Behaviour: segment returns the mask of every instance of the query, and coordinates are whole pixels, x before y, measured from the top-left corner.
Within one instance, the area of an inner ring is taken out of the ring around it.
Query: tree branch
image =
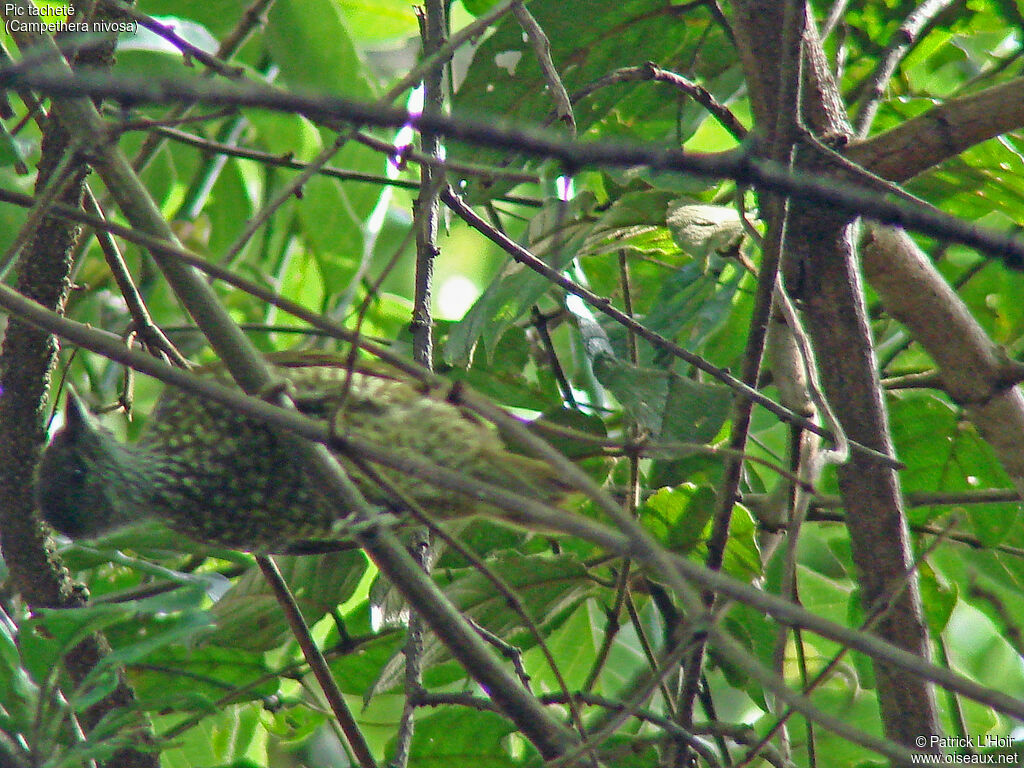
[[[304,114],[319,122],[334,125],[340,119],[384,128],[409,124],[419,129],[438,132],[450,138],[555,159],[571,170],[589,167],[647,167],[708,178],[734,178],[738,183],[785,194],[800,200],[831,206],[837,210],[966,244],[1003,259],[1010,268],[1024,269],[1024,240],[963,222],[955,217],[898,200],[886,200],[873,187],[823,182],[812,174],[796,173],[760,157],[750,146],[716,154],[701,154],[651,145],[566,141],[547,132],[436,115],[411,115],[404,110],[347,100],[339,97],[292,94],[256,84],[219,83],[200,80],[148,78],[100,75],[86,72],[55,71],[35,61],[0,70],[0,86],[35,88],[56,97],[92,96],[112,98],[125,103],[162,103],[194,100]]]
[[[381,528],[376,515],[341,469],[336,458],[323,444],[314,444],[285,432],[281,437],[322,484],[327,494],[335,494],[340,508],[352,511],[368,528],[356,537],[384,574],[402,591],[404,597],[423,612],[424,618],[453,655],[482,684],[544,757],[559,756],[575,739],[574,735],[555,720],[502,666],[428,576],[421,571],[391,532]],[[155,249],[151,253],[172,288],[193,317],[240,386],[250,393],[273,391],[275,379],[266,361],[233,321],[200,273]],[[131,224],[175,246],[179,243],[120,149],[106,141],[103,123],[91,101],[80,96],[56,103],[53,109],[67,130],[94,153],[93,164]],[[28,40],[52,62],[48,68],[66,78],[72,76],[51,39],[33,33]],[[28,0],[14,0],[15,5],[28,17]],[[282,393],[277,395],[277,402],[294,409],[291,400]]]

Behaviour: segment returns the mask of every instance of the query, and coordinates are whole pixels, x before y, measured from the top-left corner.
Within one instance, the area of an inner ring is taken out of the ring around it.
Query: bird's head
[[[74,391],[69,391],[66,401],[64,425],[43,453],[36,472],[35,500],[44,520],[59,532],[73,539],[94,538],[132,521],[132,516],[127,514],[124,481],[130,457],[126,448],[119,443],[111,432],[98,423]]]

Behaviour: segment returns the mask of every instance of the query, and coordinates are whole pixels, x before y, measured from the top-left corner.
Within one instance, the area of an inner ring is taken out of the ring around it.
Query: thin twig
[[[570,99],[552,58],[550,42],[544,30],[521,0],[513,5],[513,13],[533,47],[541,72],[555,105],[555,111],[558,119],[566,125],[570,136],[576,137],[576,124]]]
[[[433,338],[431,298],[432,294],[434,261],[440,252],[437,242],[439,219],[439,192],[445,181],[444,171],[425,163],[420,169],[420,190],[414,204],[413,219],[416,236],[416,252],[413,306],[411,325],[413,340],[413,359],[428,370],[432,370]],[[430,56],[442,47],[447,37],[447,16],[443,0],[427,0],[419,16],[425,55]],[[427,73],[423,82],[424,95],[423,113],[430,115],[442,114],[444,107],[444,68],[436,67]],[[424,130],[420,132],[422,152],[425,156],[440,160],[443,149],[439,136],[431,131]]]
[[[748,132],[736,116],[712,94],[704,87],[676,73],[662,68],[651,61],[642,66],[620,68],[609,73],[571,95],[571,100],[574,104],[598,90],[619,83],[649,80],[666,83],[698,102],[738,141],[742,141]]]
[[[357,102],[334,96],[311,96],[287,93],[253,83],[194,82],[183,78],[143,78],[131,76],[107,76],[85,71],[62,71],[23,64],[0,69],[0,84],[7,87],[28,86],[53,95],[73,98],[85,95],[134,102],[164,103],[185,100],[265,108],[277,111],[307,114],[316,122],[346,120],[366,125],[399,126],[410,123],[421,129],[434,130],[455,139],[556,159],[570,170],[596,166],[621,167],[647,166],[654,170],[681,172],[704,178],[729,178],[815,204],[975,247],[1003,260],[1008,268],[1024,270],[1024,241],[935,210],[924,210],[908,201],[892,200],[879,193],[874,184],[842,183],[800,170],[795,171],[756,154],[750,146],[719,153],[702,154],[658,146],[596,142],[568,142],[534,130],[440,116],[411,116],[404,110]]]
[[[476,164],[432,157],[411,147],[400,149],[400,160],[429,165],[443,171],[448,171],[455,175],[476,176],[487,178],[500,178],[514,183],[537,184],[541,182],[540,176],[534,173],[506,169],[491,165]],[[377,150],[393,158],[397,150],[394,144],[359,131],[354,137],[359,143]]]
[[[548,328],[548,317],[535,305],[531,309],[532,324],[538,335],[547,357],[547,361],[558,385],[563,401],[571,408],[575,410],[578,406],[572,388],[559,359]]]
[[[116,130],[121,133],[136,131],[158,131],[162,129],[172,129],[179,126],[204,124],[239,115],[239,111],[231,107],[225,107],[210,112],[174,118],[158,118],[130,116],[126,119],[123,108],[115,110],[108,107],[104,107],[100,110],[103,115],[116,121]]]
[[[273,559],[266,555],[256,555],[256,562],[279,604],[311,670],[317,681],[361,768],[376,768],[376,762],[363,735],[336,682],[322,654],[316,644],[288,586]]]
[[[244,75],[244,68],[228,64],[216,55],[212,55],[178,35],[172,26],[164,24],[120,0],[100,0],[106,10],[111,10],[130,18],[154,34],[162,38],[181,51],[187,64],[191,58],[198,61],[210,70],[230,79],[237,79]]]
[[[291,154],[280,155],[249,148],[227,144],[168,127],[158,126],[147,127],[174,141],[199,148],[204,151],[255,161],[269,166],[301,171],[308,167],[307,163],[294,160]],[[402,159],[417,163],[427,163],[437,168],[462,176],[504,177],[519,183],[539,183],[539,177],[535,174],[508,172],[496,167],[468,164],[428,157],[412,149],[403,151]],[[317,170],[317,174],[346,181],[364,182],[413,190],[419,189],[419,182],[403,179],[393,179],[380,175],[325,166]],[[390,155],[394,153],[394,145],[369,136],[361,135],[356,140]],[[519,196],[507,196],[500,199],[537,208],[543,201]]]
[[[148,348],[166,355],[168,360],[184,368],[189,367],[189,363],[155,323],[134,283],[116,242],[108,230],[95,227],[94,232],[112,275],[131,315],[134,329]],[[83,207],[94,216],[102,218],[103,214],[91,189],[87,184],[84,192]]]
[[[607,298],[598,295],[574,282],[489,225],[458,197],[452,189],[442,191],[442,200],[469,225],[497,244],[516,260],[548,278],[552,283],[579,297],[596,309],[655,346],[707,373],[728,386],[740,395],[765,408],[781,419],[832,440],[832,434],[813,422],[785,408],[735,377],[726,370],[713,365],[702,358],[649,329],[613,306]],[[852,448],[894,468],[900,468],[899,462],[874,450],[851,441]]]
[[[826,39],[842,18],[846,10],[849,0],[834,0],[829,12],[828,16],[820,31],[820,36],[822,40]]]
[[[416,245],[413,306],[410,323],[413,340],[413,359],[429,371],[433,370],[433,325],[431,301],[433,286],[434,262],[440,251],[437,241],[439,216],[438,192],[444,181],[444,171],[424,163],[420,168],[420,182],[419,193],[413,204],[413,227]],[[396,735],[393,765],[397,768],[406,768],[410,757],[415,726],[415,708],[414,695],[422,690],[423,659],[427,627],[413,605],[403,652],[405,659],[405,700]],[[417,11],[423,54],[428,57],[436,53],[446,40],[448,32],[447,12],[443,0],[425,0],[424,6]],[[423,111],[431,114],[443,112],[445,69],[439,66],[427,71],[423,81]],[[425,573],[430,574],[434,551],[429,529],[420,526],[413,534],[414,558]],[[442,145],[436,133],[420,132],[422,154],[435,160],[442,157]]]

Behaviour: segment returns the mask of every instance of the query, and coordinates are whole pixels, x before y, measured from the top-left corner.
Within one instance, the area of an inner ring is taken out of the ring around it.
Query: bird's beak
[[[79,431],[87,429],[91,421],[91,417],[88,408],[70,385],[68,385],[65,406],[65,428],[74,431]]]

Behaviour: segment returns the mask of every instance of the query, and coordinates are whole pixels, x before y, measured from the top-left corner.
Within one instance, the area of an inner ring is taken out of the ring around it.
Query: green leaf
[[[418,720],[410,758],[411,765],[470,765],[482,768],[506,768],[513,762],[505,746],[506,739],[515,729],[507,719],[494,713],[452,708]]]
[[[266,651],[279,645],[291,636],[289,627],[273,594],[262,575],[257,569],[252,569],[240,578],[209,611],[218,627],[209,640],[222,646],[254,651]],[[366,558],[359,550],[312,556],[276,557],[282,574],[289,585],[306,622],[310,626],[353,595],[367,567]]]
[[[24,142],[19,142],[15,137],[10,134],[5,125],[0,122],[0,166],[7,166],[14,167],[22,173],[27,173],[26,160],[25,154],[28,148]]]
[[[979,437],[973,426],[960,420],[952,407],[935,396],[927,395],[911,395],[892,399],[891,404],[893,435],[898,455],[908,468],[901,474],[904,489],[908,491],[968,491],[989,488],[1008,488],[1011,483],[990,446]],[[1020,516],[1022,506],[1016,503],[971,504],[964,512],[975,534],[987,547],[999,544]],[[943,508],[926,507],[913,511],[914,520],[926,521],[946,512]]]
[[[665,412],[659,436],[662,441],[673,441],[695,443],[710,443],[719,433],[729,415],[732,404],[732,391],[724,385],[699,382],[674,374],[669,381],[669,390],[666,397]]]
[[[305,702],[299,700],[287,705],[274,708],[270,719],[264,718],[264,724],[268,732],[283,743],[301,743],[314,734],[317,729],[329,721],[327,713],[315,710],[305,706]]]
[[[6,713],[10,720],[9,726],[16,732],[29,727],[36,716],[39,691],[39,686],[31,678],[22,664],[21,656],[11,626],[6,619],[0,621],[0,701],[4,702],[0,710],[0,714]]]
[[[340,655],[328,661],[333,675],[343,693],[362,697],[366,702],[371,697],[375,685],[381,677],[382,671],[390,661],[400,656],[404,641],[404,633],[395,629],[385,630],[361,643],[353,652]],[[355,618],[352,614],[346,615],[346,626],[352,631],[353,618],[360,619],[368,632],[370,627],[370,606],[368,601],[359,606]],[[338,644],[339,638],[333,627],[327,638],[326,644],[330,647]],[[388,690],[383,685],[379,690]]]
[[[641,519],[656,521],[656,529],[661,529],[661,537],[670,549],[679,553],[686,554],[694,550],[698,543],[704,540],[708,532],[708,525],[714,513],[714,491],[707,487],[699,487],[688,483],[676,488],[662,488],[644,502],[640,510]],[[647,522],[647,527],[651,527],[652,522]]]
[[[586,567],[573,555],[541,556],[524,556],[517,553],[502,553],[491,558],[486,565],[523,604],[532,622],[545,634],[559,627],[583,601],[597,593],[599,587],[588,577]],[[433,574],[447,597],[458,610],[488,631],[523,650],[528,650],[537,641],[526,627],[521,616],[512,608],[506,595],[496,589],[493,582],[473,568],[436,570]],[[370,695],[389,690],[402,682],[403,658],[397,654],[383,670]],[[433,636],[426,640],[423,662],[425,670],[448,660],[448,653]]]
[[[61,663],[61,657],[93,632],[100,632],[117,623],[129,620],[135,613],[128,605],[106,605],[102,604],[70,609],[41,609],[36,617],[24,623],[19,636],[19,642],[25,667],[36,681],[45,681],[53,670]]]
[[[500,275],[490,283],[459,323],[451,329],[445,351],[445,362],[456,367],[468,367],[478,342],[483,341],[488,354],[488,362],[493,362],[495,351],[504,333],[553,288],[548,279],[520,263],[508,261]],[[581,239],[591,228],[586,218],[593,203],[593,195],[584,192],[566,207],[557,201],[551,201],[531,220],[530,251],[556,271],[564,269],[573,259]]]
[[[956,585],[945,585],[938,579],[934,570],[926,563],[922,563],[919,567],[921,596],[922,602],[929,625],[930,631],[934,634],[939,634],[945,629],[956,606],[959,598],[959,591]]]
[[[761,555],[757,540],[758,524],[752,513],[741,504],[735,504],[730,520],[729,533],[723,560],[723,570],[738,579],[748,581],[761,575],[762,571]]]
[[[649,434],[658,435],[662,432],[662,421],[665,411],[669,382],[669,375],[667,371],[648,368],[639,368],[622,362],[607,355],[602,355],[593,360],[594,373],[596,377],[615,397],[639,427]]]
[[[588,229],[584,238],[577,250],[577,254],[580,258],[624,251],[663,256],[679,252],[672,242],[669,230],[663,226],[667,209],[672,201],[672,195],[658,190],[644,190],[625,193],[618,197],[604,210],[600,211],[598,217]]]
[[[271,670],[262,654],[235,648],[230,649],[211,644],[195,648],[167,644],[152,653],[146,659],[146,663],[132,668],[131,680],[139,701],[146,707],[157,709],[172,707],[184,711],[215,712],[215,703],[227,695],[245,688],[236,701],[259,700],[278,692],[280,681],[270,674]]]
[[[346,27],[350,32],[353,39],[361,44],[393,44],[397,47],[408,38],[418,35],[417,17],[413,6],[403,0],[337,0],[337,5],[343,15]]]
[[[597,416],[572,409],[561,408],[545,411],[533,426],[535,431],[542,435],[554,447],[561,453],[570,458],[576,458],[584,456],[592,456],[595,452],[595,441],[603,441],[608,435],[603,421]],[[559,432],[557,428],[563,428],[569,433]],[[573,433],[579,433],[579,438],[574,437]],[[548,430],[549,425],[554,429]],[[588,435],[591,439],[585,439]]]
[[[446,363],[453,366],[466,367],[472,359],[477,343],[482,339],[489,350],[495,347],[506,330],[538,301],[552,287],[546,279],[522,265],[510,262],[500,278],[490,283],[462,320],[452,329],[444,354]]]
[[[498,0],[463,0],[462,5],[467,11],[475,16],[480,16],[495,5],[497,4]]]
[[[720,271],[708,271],[701,263],[693,262],[684,265],[662,283],[658,298],[654,306],[644,319],[644,325],[662,336],[673,339],[679,338],[687,348],[697,349],[728,319],[736,292],[743,277],[742,273],[729,265],[722,266],[720,260],[714,263]]]
[[[362,66],[337,4],[328,0],[283,0],[274,3],[267,17],[266,38],[271,55],[280,66],[284,77],[292,85],[315,91],[364,100],[371,100],[375,94],[375,88],[367,77],[367,70]]]
[[[256,745],[266,741],[265,734],[259,730],[260,709],[251,705],[223,707],[178,738],[172,746],[161,752],[161,768],[190,768],[247,759],[246,753]]]

